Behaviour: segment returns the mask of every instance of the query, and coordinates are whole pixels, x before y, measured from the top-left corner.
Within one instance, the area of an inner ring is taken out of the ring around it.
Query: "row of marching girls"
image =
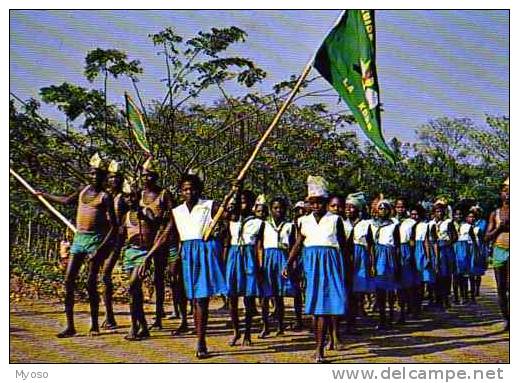
[[[375,297],[374,306],[380,315],[377,329],[384,329],[392,324],[397,300],[400,311],[398,323],[405,323],[407,314],[420,315],[425,289],[429,292],[430,308],[443,310],[451,306],[449,296],[454,292],[454,304],[475,303],[481,280],[486,268],[486,245],[484,241],[485,222],[480,216],[482,211],[476,206],[467,211],[455,207],[453,220],[447,216],[447,203],[441,199],[434,203],[431,220],[421,205],[408,208],[403,198],[398,198],[394,206],[382,197],[375,199],[371,205],[371,217],[362,219],[366,204],[363,193],[353,193],[345,199],[338,196],[330,196],[328,203],[328,212],[342,217],[346,241],[346,266],[347,270],[346,285],[348,289],[348,332],[353,331],[357,315],[364,310],[365,299]]]

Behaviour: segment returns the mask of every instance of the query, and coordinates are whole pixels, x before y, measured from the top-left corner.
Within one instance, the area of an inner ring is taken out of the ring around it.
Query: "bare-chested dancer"
[[[138,272],[139,266],[143,264],[148,251],[151,249],[155,237],[155,233],[153,227],[154,218],[151,209],[139,207],[140,191],[133,185],[127,197],[127,201],[129,206],[129,210],[124,216],[120,226],[120,238],[124,239],[123,258],[123,267],[129,278],[131,326],[128,334],[125,339],[131,341],[140,340],[149,337],[149,331],[147,327],[143,305],[143,301],[142,282],[143,278]]]
[[[490,215],[489,222],[485,237],[485,241],[493,242],[493,248],[492,252],[493,264],[498,294],[498,299],[501,311],[504,321],[504,330],[508,332],[510,325],[509,302],[509,285],[510,281],[509,268],[509,247],[510,207],[509,178],[503,184],[500,192],[501,206]]]
[[[102,188],[107,175],[106,168],[100,157],[96,153],[90,161],[91,168],[90,172],[91,182],[82,188],[68,196],[55,196],[42,192],[36,193],[54,202],[69,205],[78,202],[76,224],[78,230],[74,237],[70,252],[72,257],[67,267],[65,282],[65,310],[67,322],[66,328],[56,336],[60,338],[70,337],[76,334],[73,315],[75,282],[81,266],[86,259],[88,263],[88,272],[87,287],[90,305],[91,322],[90,335],[97,335],[99,331],[98,317],[99,305],[99,295],[97,289],[97,279],[100,268],[107,253],[108,247],[116,226],[116,220],[112,197]]]
[[[160,231],[166,224],[169,217],[169,212],[172,207],[172,198],[170,194],[166,189],[162,189],[157,183],[158,179],[158,174],[157,163],[150,156],[142,166],[142,174],[144,187],[141,193],[140,207],[151,209],[154,217],[153,227],[155,239],[157,239]],[[154,266],[154,273],[153,277],[155,289],[156,302],[155,319],[150,328],[155,328],[162,329],[162,318],[165,317],[164,307],[165,289],[165,272],[167,264],[168,248],[162,248],[154,254],[153,260]]]
[[[111,243],[112,247],[111,252],[103,264],[102,276],[102,280],[105,287],[103,297],[105,308],[105,318],[101,325],[102,328],[109,329],[115,329],[117,326],[114,314],[112,301],[113,291],[112,272],[120,256],[122,246],[124,239],[119,236],[117,231]],[[128,210],[128,206],[124,199],[122,190],[124,179],[121,164],[113,159],[108,166],[108,185],[110,193],[113,199],[115,213],[117,220],[117,224],[121,225],[123,217]]]

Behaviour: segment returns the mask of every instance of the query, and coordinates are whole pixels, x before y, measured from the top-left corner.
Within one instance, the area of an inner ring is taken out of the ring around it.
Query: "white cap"
[[[307,180],[308,190],[308,197],[328,197],[328,183],[323,177],[319,176],[308,176]]]

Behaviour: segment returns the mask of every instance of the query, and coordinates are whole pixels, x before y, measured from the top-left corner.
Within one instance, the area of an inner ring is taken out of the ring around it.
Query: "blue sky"
[[[299,74],[341,12],[337,10],[308,11],[286,10],[257,11],[247,10],[223,11],[182,10],[138,11],[72,11],[10,11],[10,90],[23,98],[36,97],[41,87],[60,84],[65,81],[88,87],[102,88],[101,80],[89,84],[83,76],[84,59],[88,51],[99,47],[105,49],[113,48],[125,51],[131,59],[140,59],[144,70],[140,86],[145,102],[164,98],[164,84],[159,80],[166,76],[164,63],[148,36],[168,26],[174,27],[177,33],[187,38],[201,30],[234,25],[248,32],[247,42],[234,45],[228,52],[248,57],[269,73],[267,79],[254,90],[269,92],[273,84],[286,79],[292,74]],[[431,119],[444,116],[470,118],[483,125],[485,113],[509,116],[509,11],[470,10],[466,11],[439,10],[393,11],[376,11],[377,41],[377,67],[384,109],[382,125],[387,141],[395,136],[404,141],[415,141],[415,128]],[[127,79],[110,80],[109,101],[122,105],[124,90],[133,91]],[[45,115],[63,122],[63,116],[51,107],[44,107]],[[229,86],[228,91],[234,95],[244,94],[249,90]],[[214,101],[216,92],[209,92],[203,100],[209,104]],[[336,99],[324,98],[311,101],[335,104]],[[327,84],[323,81],[315,85],[318,89],[326,88]],[[360,132],[360,128],[352,127],[355,131]]]

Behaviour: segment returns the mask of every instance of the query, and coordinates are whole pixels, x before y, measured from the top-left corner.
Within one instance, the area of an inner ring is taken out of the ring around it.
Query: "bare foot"
[[[73,327],[72,329],[66,328],[66,329],[56,335],[59,338],[63,338],[72,337],[76,335],[76,331]]]
[[[249,336],[245,336],[242,342],[242,346],[252,346],[252,342],[250,336],[249,334]]]
[[[264,329],[265,330],[262,330],[258,336],[259,339],[265,339],[270,333],[269,331]]]
[[[173,336],[177,336],[183,333],[189,332],[188,331],[188,327],[187,322],[183,321],[177,329],[171,331],[171,335]]]
[[[89,336],[99,336],[100,334],[100,332],[98,328],[91,328],[89,331]]]
[[[233,337],[229,343],[229,346],[236,346],[236,345],[238,341],[241,337],[241,333],[237,332],[239,333],[235,333]]]
[[[155,329],[162,330],[162,322],[159,318],[158,320],[156,319],[152,324],[148,326],[149,331],[150,330]]]
[[[143,339],[136,334],[134,333],[130,333],[125,336],[124,337],[125,340],[130,341],[139,341]]]
[[[106,319],[102,322],[101,327],[101,328],[109,330],[113,330],[117,328],[117,324],[116,324],[115,320],[110,320]]]

